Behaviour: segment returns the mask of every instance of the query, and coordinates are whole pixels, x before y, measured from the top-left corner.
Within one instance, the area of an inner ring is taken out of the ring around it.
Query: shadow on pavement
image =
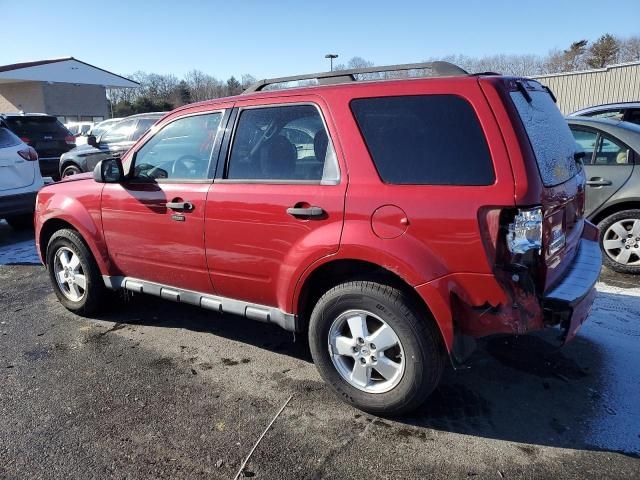
[[[564,348],[558,349],[537,335],[518,337],[494,337],[483,340],[479,349],[471,359],[468,368],[455,371],[450,368],[446,371],[440,385],[423,407],[409,416],[392,419],[400,423],[397,435],[426,437],[425,428],[514,442],[574,449],[620,451],[619,447],[605,448],[591,435],[595,424],[607,417],[612,417],[616,427],[625,430],[625,421],[608,403],[608,371],[603,346],[582,334]],[[232,339],[275,352],[311,362],[305,335],[299,335],[293,342],[293,335],[276,327],[229,315],[217,315],[188,305],[180,305],[150,297],[136,296],[127,301],[126,308],[119,308],[101,319],[123,324],[155,326],[163,328],[182,328]],[[639,428],[631,441],[633,445],[622,452],[636,457],[640,452]],[[523,445],[521,450],[536,455],[535,447]]]

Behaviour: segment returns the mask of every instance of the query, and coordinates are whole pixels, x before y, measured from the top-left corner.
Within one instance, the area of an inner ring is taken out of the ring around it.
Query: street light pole
[[[331,54],[331,53],[325,55],[325,58],[330,59],[330,71],[333,71],[333,60],[337,58],[338,58],[339,55],[337,54]]]

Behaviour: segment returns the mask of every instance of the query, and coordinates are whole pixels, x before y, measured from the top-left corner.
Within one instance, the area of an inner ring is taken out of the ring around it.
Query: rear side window
[[[385,183],[396,184],[448,185],[489,185],[495,182],[495,174],[487,143],[475,112],[467,101],[455,95],[424,95],[358,99],[351,101],[351,108],[380,177]]]
[[[548,93],[542,90],[526,90],[530,98],[529,99],[520,91],[515,91],[510,94],[524,126],[537,161],[543,184],[548,187],[558,185],[574,177],[578,172],[578,167],[574,157],[576,150],[576,143],[567,123]]]
[[[27,117],[9,117],[4,120],[8,126],[14,133],[20,137],[28,137],[31,135],[49,135],[63,137],[71,134],[60,122],[56,117],[41,116]]]
[[[21,141],[18,137],[13,134],[8,130],[4,128],[0,128],[0,148],[4,148],[19,145]]]

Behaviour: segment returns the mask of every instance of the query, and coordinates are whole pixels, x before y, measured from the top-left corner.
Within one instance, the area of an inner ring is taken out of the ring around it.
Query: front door
[[[219,295],[258,304],[276,307],[288,311],[287,289],[296,282],[301,271],[315,260],[338,250],[342,226],[346,176],[341,174],[332,139],[318,105],[309,98],[285,105],[256,104],[256,101],[236,102],[239,107],[232,138],[226,158],[221,157],[216,180],[207,199],[205,231],[207,260],[214,289]],[[271,98],[269,102],[283,102]]]
[[[573,130],[574,137],[586,153],[584,160],[587,186],[585,211],[588,216],[599,208],[627,182],[633,172],[633,166],[630,149],[619,141],[601,133],[584,130]]]
[[[125,161],[130,173],[126,183],[105,185],[102,197],[102,217],[107,247],[116,267],[126,276],[181,288],[211,293],[211,284],[207,272],[204,248],[204,217],[207,194],[212,182],[211,160],[223,115],[222,110],[181,116],[169,120]]]

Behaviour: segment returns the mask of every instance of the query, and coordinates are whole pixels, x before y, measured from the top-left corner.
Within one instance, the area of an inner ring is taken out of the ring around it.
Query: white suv
[[[35,150],[23,142],[14,134],[6,128],[0,128],[0,219],[4,218],[15,229],[30,228],[33,224],[33,216],[37,192],[43,186],[43,182],[38,163],[38,156]]]

